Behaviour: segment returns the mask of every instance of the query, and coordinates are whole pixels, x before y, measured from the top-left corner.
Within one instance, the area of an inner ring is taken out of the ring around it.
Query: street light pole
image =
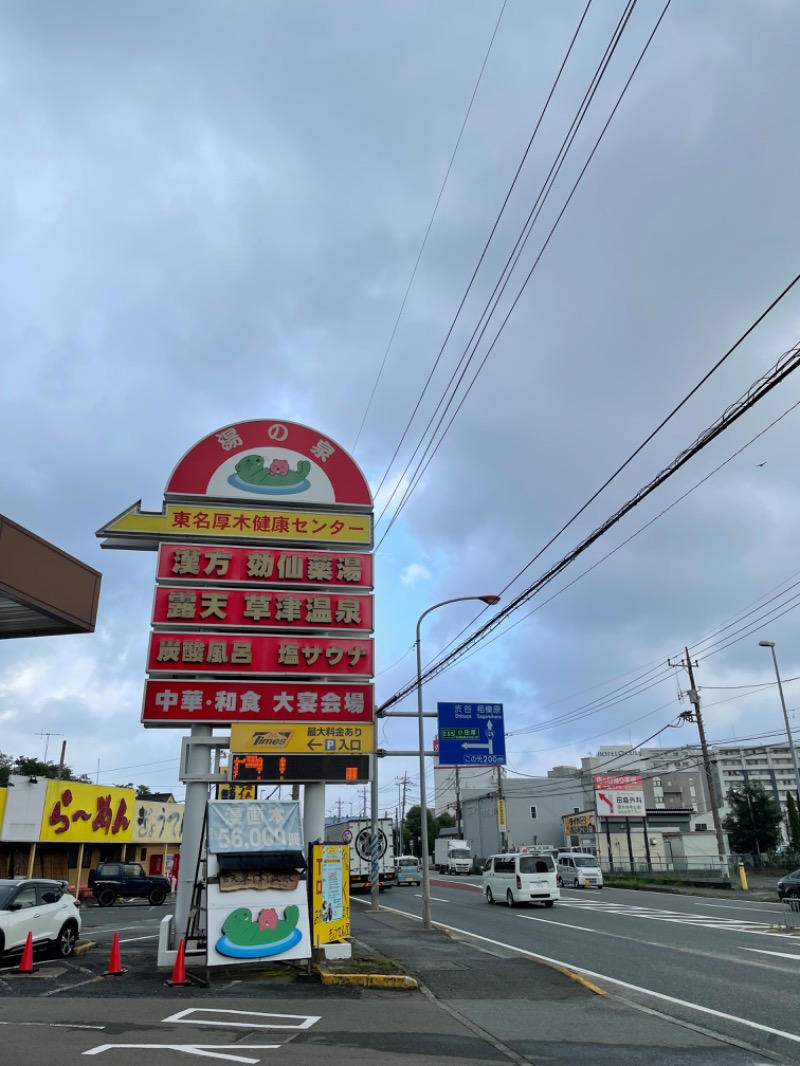
[[[775,643],[770,641],[759,641],[759,646],[763,647],[767,647],[771,650],[778,687],[790,752],[794,769],[796,793],[800,801],[800,769],[798,766],[797,756],[790,725],[775,650]]]
[[[417,622],[416,633],[417,687],[420,785],[420,829],[422,878],[422,920],[424,929],[431,929],[431,906],[427,809],[423,703],[422,688],[421,625],[424,618],[434,610],[451,603],[478,600],[488,605],[496,604],[500,599],[499,595],[474,595],[454,598],[435,604],[423,612]]]

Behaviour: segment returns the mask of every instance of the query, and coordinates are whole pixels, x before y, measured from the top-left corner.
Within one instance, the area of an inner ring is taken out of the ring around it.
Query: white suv
[[[17,878],[0,881],[0,959],[5,952],[19,953],[24,949],[29,930],[33,934],[34,946],[53,946],[58,955],[65,958],[72,954],[81,928],[80,904],[68,890],[66,882],[54,880]]]

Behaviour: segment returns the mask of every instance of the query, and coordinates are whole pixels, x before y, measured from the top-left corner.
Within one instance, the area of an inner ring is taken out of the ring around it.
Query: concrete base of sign
[[[157,969],[173,969],[177,956],[177,945],[172,947],[172,932],[174,921],[174,915],[167,915],[161,920],[159,928],[157,963]]]
[[[352,946],[350,942],[344,941],[327,944],[322,946],[325,958],[329,960],[348,959],[352,957]]]

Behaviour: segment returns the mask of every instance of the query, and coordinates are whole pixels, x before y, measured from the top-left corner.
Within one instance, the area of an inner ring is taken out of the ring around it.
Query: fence
[[[677,857],[670,860],[655,860],[649,863],[644,860],[625,861],[615,858],[613,864],[603,861],[602,868],[607,879],[612,880],[616,877],[646,880],[655,883],[665,883],[730,887],[732,879],[731,872],[736,873],[738,860],[732,859],[730,869],[728,863],[722,863],[717,855],[708,856]]]

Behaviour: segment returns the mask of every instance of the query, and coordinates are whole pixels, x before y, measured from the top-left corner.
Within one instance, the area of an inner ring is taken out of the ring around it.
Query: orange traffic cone
[[[128,972],[127,969],[122,967],[118,932],[115,931],[113,939],[109,965],[107,971],[104,972],[103,976],[121,976]]]
[[[38,972],[39,968],[33,964],[33,942],[32,931],[29,931],[27,937],[25,946],[20,964],[16,972],[23,974],[32,974]]]
[[[169,987],[178,986],[189,986],[193,983],[186,978],[185,961],[185,948],[184,939],[182,938],[179,944],[177,955],[171,979],[164,982],[164,985]]]

